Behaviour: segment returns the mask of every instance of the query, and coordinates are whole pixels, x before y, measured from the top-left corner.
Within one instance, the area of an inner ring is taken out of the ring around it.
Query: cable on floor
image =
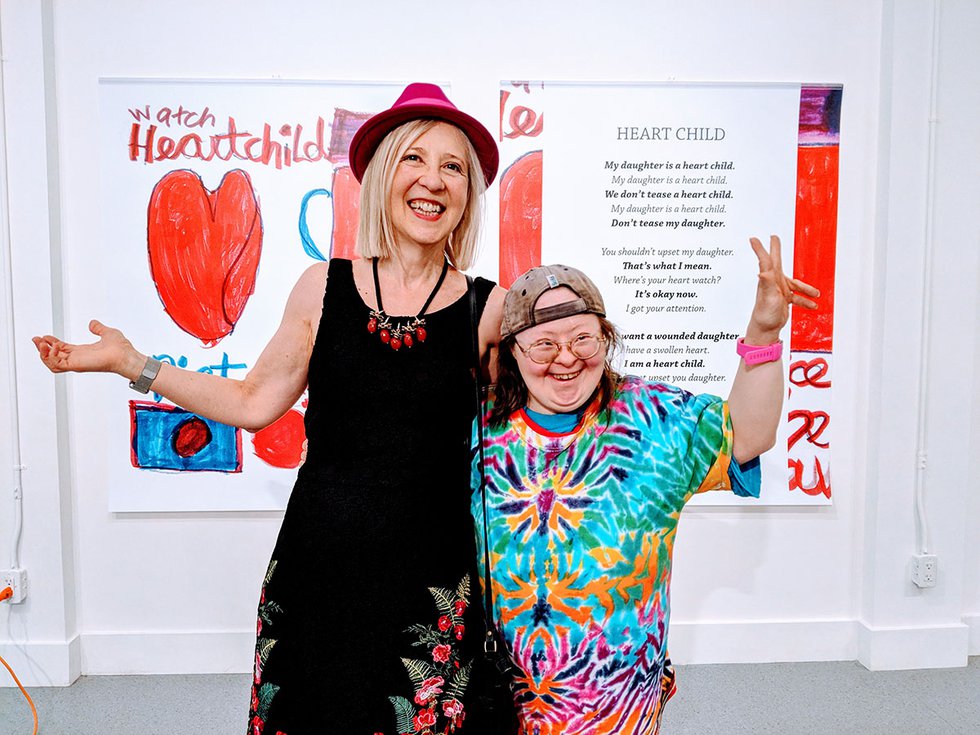
[[[31,710],[33,718],[33,735],[37,735],[39,727],[39,723],[37,711],[34,703],[29,694],[23,686],[11,667],[4,658],[0,655],[0,662],[7,670],[15,683],[26,700]],[[0,602],[4,601],[12,596],[13,592],[11,588],[8,587],[0,591]]]

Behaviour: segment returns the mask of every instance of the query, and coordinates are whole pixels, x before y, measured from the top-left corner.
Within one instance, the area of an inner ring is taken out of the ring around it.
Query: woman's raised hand
[[[128,366],[141,363],[139,354],[121,331],[94,320],[89,323],[89,330],[99,338],[95,343],[76,345],[65,342],[53,336],[34,337],[33,341],[44,364],[54,373],[69,372],[111,372],[126,375]]]
[[[777,341],[780,330],[788,321],[790,304],[809,309],[815,309],[817,304],[811,299],[819,296],[819,290],[809,284],[788,276],[783,272],[781,257],[781,244],[778,236],[773,235],[770,239],[770,245],[768,251],[759,239],[750,237],[750,243],[758,259],[759,269],[756,299],[746,334],[746,343],[762,345]]]

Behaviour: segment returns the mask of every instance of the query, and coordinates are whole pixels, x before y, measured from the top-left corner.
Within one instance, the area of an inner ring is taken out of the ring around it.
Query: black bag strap
[[[473,279],[466,275],[471,326],[473,365],[472,369],[475,396],[478,433],[479,466],[484,546],[484,596],[485,630],[484,650],[488,653],[497,652],[497,642],[493,627],[494,612],[491,587],[492,581],[492,564],[490,555],[486,489],[484,442],[483,378],[479,344],[479,322],[476,303],[476,291]]]

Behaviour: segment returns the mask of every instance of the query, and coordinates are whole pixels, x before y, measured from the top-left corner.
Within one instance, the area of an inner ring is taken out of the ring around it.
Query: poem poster
[[[829,467],[829,374],[831,351],[840,88],[784,84],[680,84],[508,82],[501,85],[500,133],[503,173],[500,184],[500,280],[505,286],[527,268],[540,263],[564,263],[584,269],[602,290],[609,315],[626,339],[619,366],[623,372],[726,397],[738,365],[734,342],[744,333],[753,304],[758,264],[747,238],[754,235],[768,245],[770,234],[781,236],[784,270],[817,285],[825,295],[816,316],[796,309],[784,333],[787,398],[776,447],[763,456],[763,502],[771,504],[825,504],[831,502]],[[726,493],[707,493],[695,501],[710,504],[745,502]]]

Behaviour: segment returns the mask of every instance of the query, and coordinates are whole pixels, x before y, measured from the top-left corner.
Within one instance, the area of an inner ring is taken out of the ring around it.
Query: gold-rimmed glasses
[[[583,360],[591,359],[598,353],[607,339],[596,335],[582,334],[567,342],[562,342],[546,339],[538,340],[526,348],[517,343],[518,348],[533,362],[544,365],[549,364],[558,358],[562,348],[567,348],[574,357]]]

